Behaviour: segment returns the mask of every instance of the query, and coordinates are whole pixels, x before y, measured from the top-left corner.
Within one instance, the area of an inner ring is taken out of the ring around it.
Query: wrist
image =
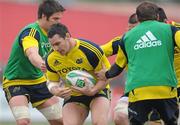
[[[89,96],[93,96],[99,91],[95,89],[93,87],[90,91],[91,95]]]

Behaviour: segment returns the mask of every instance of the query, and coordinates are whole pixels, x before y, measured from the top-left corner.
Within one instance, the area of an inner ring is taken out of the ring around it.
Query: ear
[[[67,39],[71,38],[71,35],[68,33],[66,33],[66,37]]]
[[[48,20],[46,15],[42,14],[42,19],[44,19]]]

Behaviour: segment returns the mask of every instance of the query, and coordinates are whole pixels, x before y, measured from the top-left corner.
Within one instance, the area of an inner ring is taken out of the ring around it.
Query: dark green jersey
[[[155,21],[146,21],[141,23],[137,26],[128,32],[127,32],[123,38],[123,42],[121,46],[123,49],[128,60],[127,61],[128,65],[127,80],[125,91],[128,92],[136,88],[150,86],[169,86],[176,87],[177,82],[175,73],[174,68],[173,59],[174,61],[174,44],[173,33],[170,25],[163,23],[162,23]]]
[[[43,74],[40,69],[39,69],[32,65],[27,56],[25,55],[22,44],[22,39],[27,36],[30,36],[35,38],[38,42],[39,49],[39,53],[44,59],[50,50],[50,44],[48,41],[47,35],[44,34],[40,28],[37,22],[34,23],[29,25],[24,28],[16,38],[13,44],[12,49],[9,60],[4,72],[4,77],[9,80],[32,80],[40,78],[44,75]]]

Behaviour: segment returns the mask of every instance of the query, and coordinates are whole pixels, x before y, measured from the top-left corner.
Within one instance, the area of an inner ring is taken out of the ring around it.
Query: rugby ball
[[[70,85],[71,87],[72,85],[75,86],[83,88],[85,86],[85,82],[84,80],[86,79],[89,86],[92,87],[96,84],[96,79],[89,73],[85,71],[79,70],[72,70],[74,71],[70,71],[66,76],[66,83]]]

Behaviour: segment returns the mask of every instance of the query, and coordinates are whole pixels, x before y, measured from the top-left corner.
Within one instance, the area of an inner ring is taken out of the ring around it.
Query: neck
[[[40,19],[38,19],[38,23],[41,29],[42,28],[45,32],[49,31],[47,29],[44,25],[43,21]]]
[[[75,39],[71,38],[70,41],[70,45],[69,50],[70,50],[76,46],[76,42]]]

